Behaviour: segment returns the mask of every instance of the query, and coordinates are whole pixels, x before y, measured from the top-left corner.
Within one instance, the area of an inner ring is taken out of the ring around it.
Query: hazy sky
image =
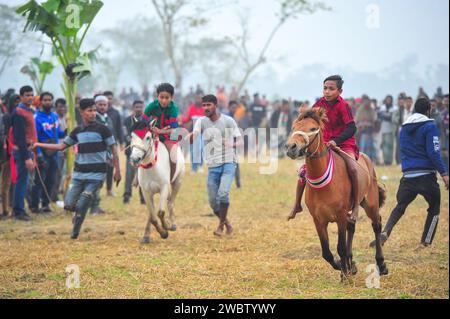
[[[330,12],[322,12],[309,16],[300,16],[298,20],[292,21],[282,28],[271,48],[270,56],[283,59],[274,65],[278,73],[287,75],[304,65],[319,63],[334,67],[350,67],[356,71],[378,72],[410,55],[416,55],[420,61],[416,72],[422,73],[427,65],[435,65],[440,63],[448,65],[449,57],[449,0],[324,0],[334,10]],[[205,33],[220,35],[238,34],[240,29],[236,13],[240,10],[247,13],[250,23],[252,39],[252,48],[256,51],[260,48],[276,20],[274,14],[277,7],[275,0],[239,0],[236,5],[224,8],[216,14],[209,17],[211,21]],[[104,0],[105,5],[93,26],[93,31],[113,26],[122,19],[131,18],[138,14],[151,17],[155,15],[150,0]],[[370,28],[366,26],[369,13],[365,11],[370,3],[378,6],[380,15],[379,28]],[[21,4],[26,0],[0,0],[0,3]]]

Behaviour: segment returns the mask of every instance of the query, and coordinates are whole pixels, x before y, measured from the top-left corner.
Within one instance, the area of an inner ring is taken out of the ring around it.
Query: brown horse
[[[322,131],[326,117],[324,109],[318,108],[301,114],[293,125],[293,132],[286,145],[288,156],[295,160],[306,156],[306,164],[308,183],[305,192],[305,198],[306,204],[313,218],[321,242],[323,257],[335,270],[341,271],[342,279],[357,273],[356,264],[353,260],[352,246],[356,225],[348,222],[348,212],[352,210],[352,189],[345,162],[341,156],[348,156],[341,151],[332,151],[328,149],[324,142]],[[361,205],[372,222],[376,240],[376,262],[379,268],[380,275],[388,275],[388,269],[384,261],[381,240],[382,223],[379,211],[386,199],[385,191],[378,184],[375,170],[371,161],[365,154],[361,154],[359,161],[359,173]],[[338,253],[341,261],[336,261],[329,247],[328,223],[338,223]]]

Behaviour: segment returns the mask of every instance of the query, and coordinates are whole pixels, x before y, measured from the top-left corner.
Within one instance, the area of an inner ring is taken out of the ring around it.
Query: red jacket
[[[346,129],[348,124],[355,122],[353,117],[353,113],[351,108],[345,100],[341,97],[339,97],[334,104],[330,104],[324,99],[326,98],[321,98],[312,108],[323,107],[326,111],[326,113],[328,120],[325,124],[323,132],[325,142],[329,142],[339,137]],[[358,154],[358,148],[356,144],[356,140],[355,135],[338,146],[343,150],[353,150],[355,154]]]
[[[192,104],[189,109],[187,114],[183,121],[186,124],[190,122],[190,121],[194,121],[195,122],[198,118],[206,116],[205,115],[203,107],[198,108],[196,105],[197,104]]]

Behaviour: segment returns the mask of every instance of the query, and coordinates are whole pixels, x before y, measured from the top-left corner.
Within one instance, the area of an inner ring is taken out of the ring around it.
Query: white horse
[[[177,227],[175,222],[174,203],[181,186],[183,178],[185,174],[185,161],[181,149],[177,147],[177,168],[172,181],[170,179],[170,172],[169,153],[166,147],[159,140],[158,135],[151,132],[155,124],[155,120],[150,123],[139,123],[136,130],[132,133],[130,162],[136,167],[138,167],[138,181],[143,193],[149,213],[149,218],[145,229],[145,233],[141,243],[146,244],[150,244],[150,237],[151,225],[153,225],[163,239],[169,238],[169,231],[176,231]],[[156,214],[154,204],[154,195],[160,193],[160,200],[158,214]],[[169,210],[169,222],[166,217],[166,202]],[[160,224],[157,217],[161,220],[161,226]]]

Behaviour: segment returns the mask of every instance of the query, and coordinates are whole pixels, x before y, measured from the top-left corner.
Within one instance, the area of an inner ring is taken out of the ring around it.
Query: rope
[[[38,175],[39,179],[44,190],[44,192],[49,202],[49,204],[54,211],[58,211],[57,207],[56,207],[52,201],[47,189],[43,180],[40,169],[39,170],[39,165],[36,165],[36,171]]]

